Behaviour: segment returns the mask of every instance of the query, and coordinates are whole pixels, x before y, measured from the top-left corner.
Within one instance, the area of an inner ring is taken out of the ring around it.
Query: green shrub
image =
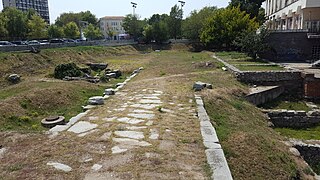
[[[74,63],[69,63],[65,64],[61,64],[56,67],[54,71],[54,77],[58,79],[62,79],[67,76],[72,77],[78,77],[82,75],[82,72],[80,68]]]

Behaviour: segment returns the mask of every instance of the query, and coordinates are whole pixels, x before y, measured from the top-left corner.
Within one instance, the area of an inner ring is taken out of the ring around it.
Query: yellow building
[[[102,32],[105,37],[106,38],[110,40],[119,40],[124,36],[125,32],[124,28],[122,27],[123,21],[125,17],[121,16],[106,16],[102,18],[100,18],[100,28]]]

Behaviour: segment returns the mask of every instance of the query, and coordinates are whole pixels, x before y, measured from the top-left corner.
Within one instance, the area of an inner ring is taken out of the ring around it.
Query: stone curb
[[[212,176],[211,178],[215,180],[231,180],[233,179],[222,148],[219,142],[219,140],[214,127],[212,125],[210,121],[210,119],[204,107],[204,105],[203,101],[201,97],[195,94],[195,98],[197,105],[198,116],[200,121],[200,128],[203,139],[203,143],[206,148],[205,152],[207,157],[207,163],[208,163],[210,167],[212,172]]]

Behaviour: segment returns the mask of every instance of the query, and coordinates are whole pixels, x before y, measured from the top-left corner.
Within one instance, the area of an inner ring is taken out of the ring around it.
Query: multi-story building
[[[125,17],[121,16],[106,16],[102,18],[100,18],[100,28],[102,32],[105,37],[111,40],[119,40],[125,37],[125,31],[123,27],[122,28],[123,22],[123,21]]]
[[[266,0],[266,15],[268,19],[268,27],[272,30],[307,30],[310,32],[319,32],[320,28],[320,0]]]
[[[3,0],[3,7],[14,7],[25,12],[26,11],[29,9],[33,9],[49,24],[50,22],[49,15],[48,0]]]

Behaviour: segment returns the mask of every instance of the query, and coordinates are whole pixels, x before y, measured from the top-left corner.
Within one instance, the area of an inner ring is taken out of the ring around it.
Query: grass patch
[[[275,128],[276,131],[280,133],[280,134],[289,138],[301,139],[306,140],[312,140],[310,139],[316,140],[320,140],[320,125],[318,126],[309,128],[301,129],[283,128]]]
[[[282,109],[302,111],[309,111],[312,109],[307,106],[305,101],[304,101],[299,98],[289,96],[285,96],[281,95],[281,96],[274,100],[259,106],[265,109]]]

